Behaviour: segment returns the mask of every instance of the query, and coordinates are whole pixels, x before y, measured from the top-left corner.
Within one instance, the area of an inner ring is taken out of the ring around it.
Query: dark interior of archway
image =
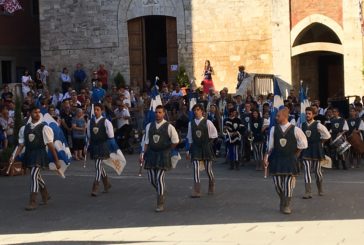
[[[318,58],[318,66],[319,88],[319,96],[322,101],[326,102],[328,98],[335,99],[344,97],[344,77],[343,60],[343,56],[339,54],[327,53],[322,53]]]
[[[161,81],[167,81],[168,74],[167,71],[167,55],[166,32],[166,16],[144,16],[145,30],[145,39],[146,61],[146,74],[147,80],[154,82],[155,77],[158,76]]]
[[[312,99],[319,99],[325,107],[329,98],[339,98],[344,96],[344,78],[343,55],[330,52],[309,52],[298,55],[292,58],[292,79],[294,88],[298,91],[299,87],[299,81],[302,80],[304,85],[308,87],[308,96]]]
[[[341,42],[339,38],[334,31],[333,31],[328,27],[322,24],[318,23],[313,23],[304,29],[296,39],[293,45],[294,46],[300,45],[313,42],[327,42],[332,43],[341,44]]]

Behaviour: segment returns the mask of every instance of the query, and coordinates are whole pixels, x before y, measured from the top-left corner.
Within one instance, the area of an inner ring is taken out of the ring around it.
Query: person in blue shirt
[[[106,92],[102,87],[102,82],[100,81],[98,81],[96,86],[92,88],[92,94],[91,101],[93,104],[101,102],[104,98],[106,94]]]
[[[79,94],[81,89],[82,88],[87,77],[86,73],[85,72],[82,68],[82,66],[79,62],[76,66],[76,70],[74,72],[74,82],[75,80],[74,87],[75,89]]]

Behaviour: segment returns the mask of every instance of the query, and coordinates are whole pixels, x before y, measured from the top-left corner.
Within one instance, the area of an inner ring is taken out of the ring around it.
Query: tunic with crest
[[[302,129],[306,136],[308,141],[308,148],[303,150],[302,153],[302,157],[303,159],[314,160],[321,160],[325,158],[325,156],[323,148],[321,141],[321,135],[318,129],[319,122],[316,121],[311,124],[309,126],[307,122],[303,123],[302,128]]]
[[[32,129],[29,122],[24,129],[24,139],[25,151],[23,161],[24,166],[29,168],[37,166],[47,166],[49,163],[49,161],[43,136],[43,129],[46,125],[45,123],[41,123],[36,126]]]
[[[208,120],[204,119],[197,125],[194,119],[191,123],[192,138],[193,142],[191,146],[191,160],[214,160],[215,157],[213,151],[213,146],[211,141],[210,143],[210,141],[207,124],[207,121]]]
[[[168,127],[171,125],[167,122],[164,123],[157,129],[155,121],[150,125],[147,136],[149,139],[148,147],[145,153],[145,164],[144,169],[157,169],[170,170],[172,166],[171,161],[171,143],[172,145],[171,139],[168,133]]]
[[[331,124],[331,130],[332,140],[335,140],[339,133],[343,132],[344,127],[345,123],[345,119],[341,118],[334,118],[330,120]]]
[[[106,118],[102,118],[96,122],[96,120],[95,119],[91,119],[90,124],[90,154],[92,159],[106,159],[110,157],[110,152],[107,141],[109,137],[108,136],[106,129],[105,122]]]
[[[274,126],[271,130],[269,142],[269,148],[272,152],[269,156],[269,168],[271,175],[297,175],[299,171],[297,158],[296,153],[297,149],[303,149],[307,148],[307,139],[302,130],[290,124],[283,126],[288,128],[283,132],[281,126],[282,125]]]
[[[349,135],[352,133],[354,129],[357,130],[358,130],[360,125],[362,121],[360,118],[351,118],[347,120],[348,125],[349,129],[348,134]]]
[[[253,134],[254,140],[253,138],[253,143],[263,143],[265,139],[264,136],[264,132],[263,134],[262,129],[264,125],[264,119],[262,118],[256,118],[258,119],[252,118],[250,124],[250,128]]]

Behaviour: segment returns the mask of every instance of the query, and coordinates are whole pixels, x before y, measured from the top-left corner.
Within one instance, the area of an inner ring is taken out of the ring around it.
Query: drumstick
[[[265,165],[264,167],[264,178],[267,179],[268,173],[268,169]]]

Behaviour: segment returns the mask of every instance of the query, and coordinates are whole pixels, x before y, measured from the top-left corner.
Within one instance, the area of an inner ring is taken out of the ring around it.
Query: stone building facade
[[[189,76],[197,81],[201,81],[204,63],[206,59],[210,60],[215,72],[213,77],[217,90],[226,87],[235,92],[237,67],[242,64],[246,66],[248,72],[268,74],[274,74],[297,88],[300,80],[309,85],[311,97],[329,97],[345,95],[364,94],[364,86],[362,77],[363,41],[358,11],[358,0],[271,0],[228,0],[224,1],[212,0],[52,0],[42,0],[40,4],[41,60],[49,68],[53,88],[58,86],[58,75],[63,67],[74,68],[75,64],[81,62],[89,72],[97,68],[98,64],[105,64],[112,77],[120,71],[128,83],[135,83],[142,87],[146,80],[158,75],[155,70],[165,73],[165,79],[171,81],[175,79],[176,65],[185,67]],[[330,87],[343,87],[339,94]],[[160,56],[155,61],[149,58],[153,56]],[[154,65],[159,62],[162,68]]]

